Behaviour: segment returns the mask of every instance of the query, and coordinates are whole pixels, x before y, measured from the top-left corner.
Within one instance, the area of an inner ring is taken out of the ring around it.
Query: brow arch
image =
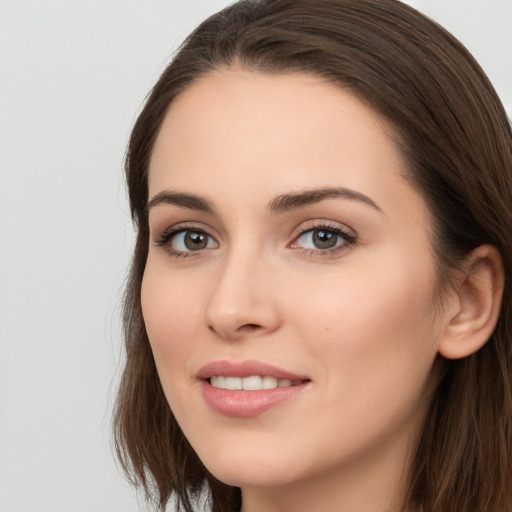
[[[283,213],[287,211],[317,203],[323,200],[333,198],[340,198],[359,202],[369,206],[381,213],[385,212],[369,197],[361,193],[354,190],[342,187],[335,187],[333,188],[324,188],[308,190],[280,195],[272,200],[269,204],[269,209],[276,213]]]

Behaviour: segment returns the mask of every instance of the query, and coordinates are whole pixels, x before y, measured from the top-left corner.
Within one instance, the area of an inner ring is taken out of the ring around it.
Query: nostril
[[[207,326],[210,331],[224,338],[230,338],[237,339],[241,336],[246,335],[256,335],[264,331],[264,327],[262,325],[254,323],[246,323],[234,328],[224,326],[220,324],[214,325],[216,324],[209,325]]]
[[[257,324],[249,323],[250,324],[245,324],[239,327],[238,330],[239,331],[246,331],[244,330],[251,331],[256,330],[261,328],[261,326]]]

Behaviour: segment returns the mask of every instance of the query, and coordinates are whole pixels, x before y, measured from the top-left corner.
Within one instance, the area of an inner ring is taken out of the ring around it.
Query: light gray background
[[[223,0],[94,0],[82,1],[0,0],[0,512],[137,512],[137,498],[116,470],[109,444],[110,410],[120,358],[119,302],[133,237],[122,176],[122,161],[129,130],[146,95],[179,41],[205,16],[230,2]],[[433,17],[459,37],[481,62],[511,113],[512,101],[512,0],[409,0],[411,4]]]

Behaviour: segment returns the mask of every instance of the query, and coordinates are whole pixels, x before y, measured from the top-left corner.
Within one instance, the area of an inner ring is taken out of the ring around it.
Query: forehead
[[[154,147],[150,167],[150,189],[154,189],[163,178],[172,173],[175,179],[180,179],[179,170],[187,167],[186,177],[193,181],[206,171],[213,173],[232,171],[234,180],[242,175],[248,181],[254,173],[263,178],[262,168],[272,166],[273,179],[294,175],[297,180],[321,178],[320,167],[330,164],[338,165],[340,173],[349,167],[356,167],[353,178],[357,175],[357,168],[403,170],[402,160],[391,140],[392,129],[381,116],[358,99],[349,90],[314,76],[298,73],[274,75],[233,69],[225,69],[202,77],[175,99],[168,110]]]

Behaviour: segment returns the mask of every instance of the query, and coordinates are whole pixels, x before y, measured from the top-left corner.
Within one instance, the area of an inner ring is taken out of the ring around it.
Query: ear
[[[439,343],[439,353],[447,359],[458,359],[463,358],[477,351],[488,341],[496,326],[499,316],[504,285],[504,271],[502,259],[497,249],[490,245],[482,245],[475,249],[465,260],[461,274],[455,279],[453,295],[450,299],[449,318],[444,332]]]

